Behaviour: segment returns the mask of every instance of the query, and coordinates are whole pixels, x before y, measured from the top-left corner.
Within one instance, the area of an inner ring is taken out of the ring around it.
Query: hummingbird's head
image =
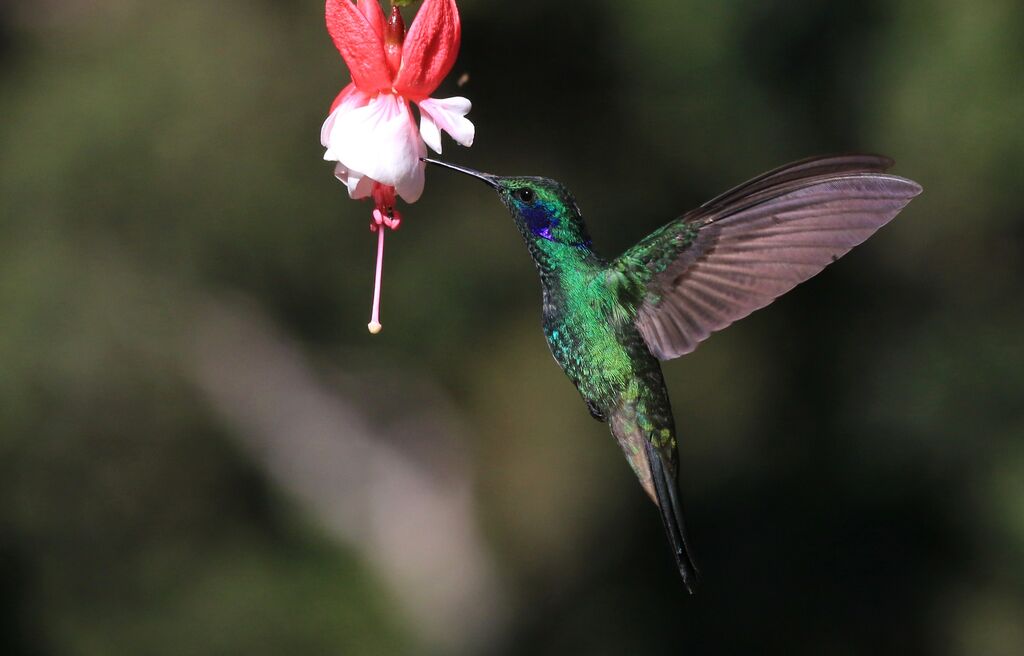
[[[514,218],[521,233],[528,239],[540,239],[568,246],[590,248],[591,242],[579,209],[571,192],[563,185],[555,180],[539,177],[495,177],[493,179],[500,198]]]
[[[584,249],[590,249],[591,241],[578,207],[572,194],[565,186],[555,180],[539,177],[509,177],[492,175],[426,158],[426,162],[454,170],[479,179],[495,189],[513,217],[520,231],[529,244],[541,241]]]

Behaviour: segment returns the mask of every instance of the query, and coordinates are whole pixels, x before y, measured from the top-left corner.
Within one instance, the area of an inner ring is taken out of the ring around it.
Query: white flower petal
[[[413,174],[396,183],[396,190],[399,196],[408,203],[414,203],[419,199],[423,191],[425,180],[425,163],[419,160],[420,157],[426,157],[428,153],[422,140],[417,139],[417,166]]]
[[[365,176],[360,173],[346,169],[343,164],[338,163],[335,168],[335,177],[346,185],[350,197],[354,199],[360,199],[369,197],[372,193],[374,181],[370,178]]]
[[[355,108],[367,105],[370,100],[370,96],[357,89],[353,84],[349,84],[339,95],[336,100],[337,106],[332,110],[322,126],[321,133],[321,143],[326,149],[329,145],[329,137],[338,116]]]
[[[333,128],[338,113],[336,108],[336,110],[330,113],[322,126],[320,140],[323,147],[328,148],[329,144],[329,136]]]
[[[440,130],[427,112],[423,111],[421,107],[420,133],[426,144],[438,154],[442,154],[442,143]]]
[[[336,117],[328,135],[325,159],[341,162],[349,172],[355,171],[385,185],[396,187],[407,202],[413,202],[422,193],[423,165],[419,160],[426,152],[406,101],[392,94],[380,94],[366,105],[336,112]]]
[[[451,98],[439,99],[429,98],[418,103],[422,114],[429,117],[436,126],[448,133],[458,143],[467,147],[472,145],[475,135],[475,126],[465,116],[471,109],[471,102],[463,97],[453,97]],[[441,148],[435,148],[439,153]]]

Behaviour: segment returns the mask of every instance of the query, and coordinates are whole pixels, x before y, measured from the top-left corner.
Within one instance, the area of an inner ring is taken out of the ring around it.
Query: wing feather
[[[771,190],[792,181],[831,175],[855,173],[882,173],[892,167],[893,161],[888,157],[870,154],[849,154],[832,156],[813,157],[787,164],[765,173],[731,189],[705,203],[689,214],[689,218],[711,214],[733,205],[738,201],[751,198],[762,192]]]
[[[652,234],[616,261],[617,270],[642,282],[646,292],[638,305],[636,323],[653,354],[668,360],[693,351],[706,337],[755,311],[822,270],[890,221],[922,189],[912,181],[881,173],[891,165],[891,160],[875,156],[845,156],[802,161],[773,171],[731,190]]]

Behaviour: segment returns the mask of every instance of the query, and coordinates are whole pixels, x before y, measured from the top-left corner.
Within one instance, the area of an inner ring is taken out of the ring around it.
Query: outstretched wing
[[[892,161],[878,156],[854,155],[805,160],[771,171],[718,197],[651,234],[612,263],[612,269],[628,282],[627,288],[641,289],[635,323],[653,354],[664,361],[691,352],[711,334],[750,314],[814,275],[872,235],[921,192],[920,186],[909,180],[882,173]]]

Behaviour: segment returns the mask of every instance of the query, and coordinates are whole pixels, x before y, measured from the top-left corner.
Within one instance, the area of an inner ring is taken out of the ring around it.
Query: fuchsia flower
[[[430,97],[455,63],[461,37],[460,20],[455,0],[425,0],[407,34],[397,6],[387,20],[378,0],[326,0],[326,27],[351,73],[352,82],[335,98],[321,132],[321,141],[326,150],[323,159],[337,162],[334,175],[346,185],[351,198],[373,198],[375,205],[370,229],[378,232],[378,251],[373,308],[369,328],[372,333],[380,332],[379,307],[384,228],[396,229],[402,219],[394,207],[397,195],[410,204],[420,198],[424,185],[426,145],[441,153],[441,129],[464,147],[473,144],[475,126],[465,117],[472,104],[464,97],[436,99]],[[415,103],[421,116],[418,130],[409,103]]]

